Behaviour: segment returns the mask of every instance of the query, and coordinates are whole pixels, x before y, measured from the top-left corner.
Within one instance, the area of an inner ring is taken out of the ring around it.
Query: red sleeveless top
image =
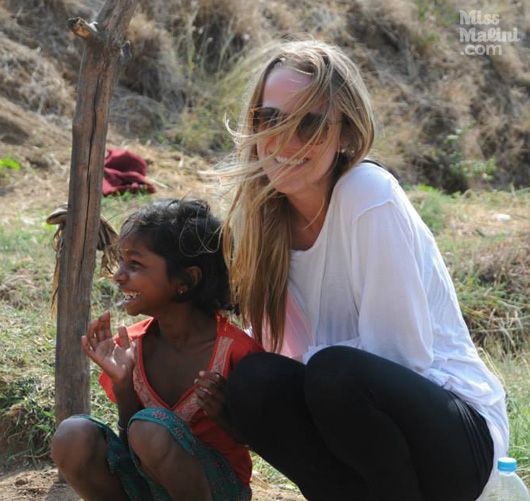
[[[175,405],[171,406],[164,402],[151,386],[146,376],[143,363],[143,337],[147,334],[149,327],[155,320],[151,318],[127,327],[129,338],[136,341],[137,357],[138,362],[133,371],[133,382],[135,391],[139,401],[144,408],[153,407],[162,407],[172,411],[189,425],[193,434],[206,445],[216,450],[224,456],[242,483],[248,485],[251,477],[252,465],[247,447],[238,443],[227,433],[199,407],[196,391],[198,385],[194,385],[184,392]],[[207,370],[217,372],[226,378],[242,358],[250,353],[263,351],[262,347],[255,341],[221,315],[217,315],[217,337]],[[116,404],[116,399],[112,391],[112,380],[103,372],[100,376],[99,381],[109,398]]]

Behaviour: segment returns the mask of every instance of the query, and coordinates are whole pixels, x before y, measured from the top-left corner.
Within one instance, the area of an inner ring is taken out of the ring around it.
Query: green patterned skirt
[[[212,501],[247,501],[251,499],[251,489],[240,482],[228,462],[220,453],[204,444],[193,435],[188,425],[171,411],[164,408],[146,408],[133,415],[128,425],[135,420],[149,421],[164,427],[185,452],[198,459],[204,470],[210,487]],[[108,425],[89,415],[76,416],[92,421],[101,431],[105,437],[107,444],[107,460],[110,472],[118,476],[129,499],[133,501],[170,501],[171,499],[165,488],[158,484],[143,471],[135,454],[114,432]]]

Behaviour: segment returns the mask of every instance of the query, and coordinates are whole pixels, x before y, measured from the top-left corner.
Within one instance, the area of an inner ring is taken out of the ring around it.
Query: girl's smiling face
[[[340,126],[335,121],[327,125],[327,133],[323,141],[313,144],[308,147],[298,133],[292,134],[289,140],[279,148],[280,143],[285,140],[280,134],[257,139],[257,152],[259,160],[264,162],[263,169],[271,183],[277,191],[288,196],[295,196],[314,195],[315,190],[319,193],[327,193],[330,187],[331,179],[330,173],[335,162],[339,148]],[[275,110],[284,116],[294,112],[299,104],[297,97],[311,82],[311,76],[287,67],[274,68],[265,81],[261,103],[262,108]],[[324,111],[324,104],[313,107],[309,112],[316,117]]]
[[[120,239],[119,244],[120,259],[119,268],[113,277],[125,296],[125,307],[129,315],[135,316],[139,314],[143,314],[155,317],[159,317],[175,304],[173,300],[178,294],[179,289],[184,286],[175,279],[169,279],[167,272],[167,266],[164,258],[148,249],[135,234]]]

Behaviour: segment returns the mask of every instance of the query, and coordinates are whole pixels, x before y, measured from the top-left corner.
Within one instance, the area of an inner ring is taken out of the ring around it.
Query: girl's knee
[[[91,459],[97,455],[102,448],[105,440],[102,434],[95,424],[87,419],[76,417],[70,417],[60,423],[52,439],[51,446],[51,455],[53,460],[61,470],[66,469],[74,469],[89,463]]]
[[[177,445],[174,441],[169,432],[161,425],[151,422],[137,419],[131,422],[128,427],[128,439],[129,445],[142,462],[150,465],[154,465],[159,463],[168,456],[169,452]]]
[[[165,487],[172,499],[210,499],[210,490],[207,478],[200,462],[196,456],[186,450],[172,435],[165,427],[156,423],[135,418],[128,426],[128,433],[129,445],[139,459],[142,469],[159,484]]]

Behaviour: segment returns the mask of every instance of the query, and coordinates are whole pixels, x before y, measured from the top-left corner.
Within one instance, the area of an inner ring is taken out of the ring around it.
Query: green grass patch
[[[5,158],[0,158],[0,171],[7,169],[16,170],[20,170],[22,166],[18,161],[11,157],[3,157]]]
[[[413,204],[423,220],[435,236],[439,234],[446,226],[447,215],[450,210],[453,199],[451,196],[445,194],[436,188],[426,185],[418,185],[408,190],[408,194]]]
[[[509,452],[510,456],[516,458],[518,462],[518,474],[530,488],[530,352],[526,352],[515,357],[506,358],[496,364],[504,381],[507,394],[507,401],[508,411],[510,418],[510,432],[511,444]]]
[[[530,314],[528,310],[528,258],[525,237],[528,227],[521,215],[530,202],[530,191],[455,195],[449,196],[425,186],[409,189],[410,197],[423,218],[436,236],[438,244],[452,274],[465,317],[477,342],[485,349],[485,356],[503,380],[507,391],[511,433],[510,453],[519,460],[521,477],[530,482],[530,342]],[[56,326],[50,310],[51,281],[56,258],[50,243],[56,227],[44,224],[45,214],[32,213],[0,227],[0,336],[2,343],[0,354],[0,449],[3,453],[1,462],[30,461],[46,458],[54,426],[54,367]],[[96,269],[92,294],[92,315],[96,316],[109,309],[113,312],[113,325],[132,322],[125,312],[116,310],[115,305],[120,297],[114,284],[107,278],[100,278]],[[102,213],[118,232],[121,223],[130,212],[152,199],[146,195],[134,196],[106,197],[102,203]],[[91,366],[91,402],[93,414],[113,425],[116,421],[116,410],[97,383],[99,368]],[[255,467],[260,478],[269,483],[294,488],[283,476],[258,457],[254,456]],[[503,226],[490,218],[497,212],[512,214],[512,220]]]

